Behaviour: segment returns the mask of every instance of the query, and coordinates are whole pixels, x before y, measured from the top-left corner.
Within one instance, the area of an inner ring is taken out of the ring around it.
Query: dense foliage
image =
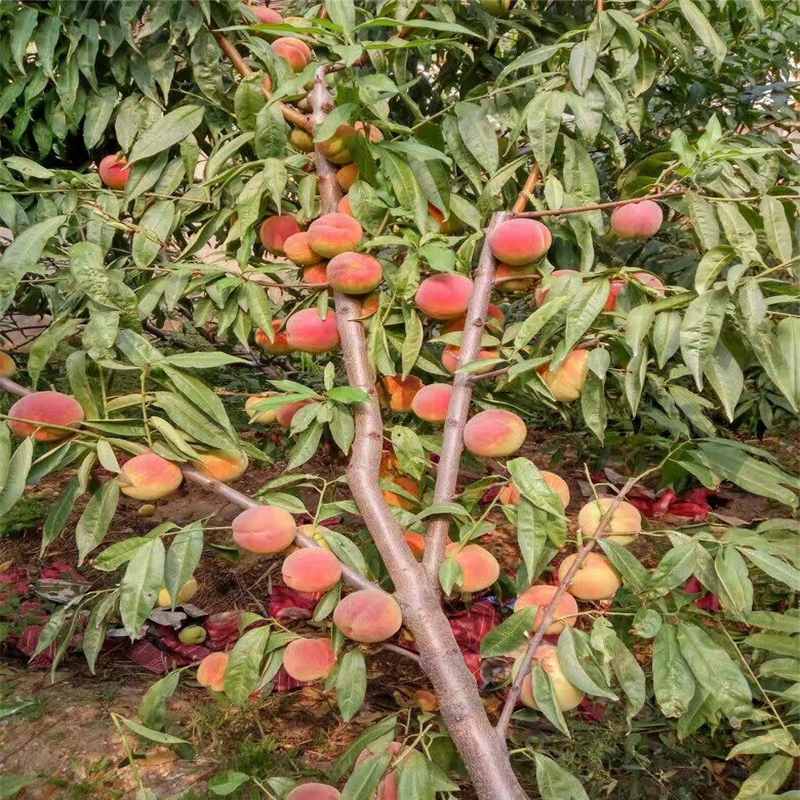
[[[149,534],[101,549],[119,500],[124,459],[150,450],[186,468],[217,452],[268,463],[275,452],[242,437],[208,375],[249,370],[249,388],[277,393],[257,403],[258,413],[312,399],[290,421],[293,443],[285,472],[260,490],[259,501],[320,521],[340,512],[361,519],[342,478],[334,485],[299,471],[326,441],[348,454],[355,435],[353,411],[367,396],[346,382],[337,350],[276,353],[277,321],[306,309],[335,314],[327,283],[314,288],[306,271],[265,251],[263,220],[290,213],[304,229],[322,213],[318,179],[308,149],[330,142],[341,125],[362,121],[382,134],[348,140],[358,175],[346,195],[365,236],[359,249],[381,259],[383,280],[364,315],[369,361],[379,379],[415,376],[426,384],[451,380],[442,349],[460,345],[462,334],[425,315],[414,298],[426,275],[473,272],[495,213],[511,209],[521,192],[552,233],[552,245],[535,267],[536,278],[495,286],[505,322],[488,321],[479,358],[458,373],[494,372],[474,384],[477,407],[510,409],[533,427],[565,430],[587,461],[644,473],[657,488],[717,487],[725,480],[795,511],[800,482],[779,459],[741,441],[754,434],[793,432],[800,407],[800,322],[796,273],[800,170],[796,147],[800,88],[791,66],[800,60],[800,8],[792,3],[743,0],[644,2],[329,2],[284,4],[282,23],[261,24],[253,8],[231,1],[54,0],[0,5],[0,220],[13,235],[0,260],[0,307],[11,327],[41,316],[47,327],[17,364],[34,391],[53,383],[79,400],[86,421],[73,436],[47,445],[26,437],[14,448],[8,426],[0,427],[0,515],[10,513],[28,485],[67,468],[73,473],[44,523],[42,549],[73,527],[81,563],[120,574],[116,588],[82,593],[53,616],[38,646],[70,640],[82,612],[92,611],[82,647],[92,668],[112,620],[137,637],[164,585],[174,599],[203,556],[203,524],[158,526]],[[800,616],[786,604],[800,588],[796,522],[779,518],[740,528],[714,516],[685,530],[649,531],[663,547],[652,570],[615,540],[598,543],[624,581],[609,617],[595,609],[557,640],[562,667],[574,686],[593,697],[625,701],[626,721],[653,705],[682,740],[705,726],[737,731],[729,757],[754,756],[738,797],[769,797],[781,790],[796,756]],[[484,492],[512,478],[523,498],[501,509],[516,527],[522,563],[494,586],[502,600],[520,595],[574,539],[557,496],[528,459],[515,458],[444,503],[432,503],[441,428],[387,412],[385,431],[397,458],[381,484],[405,502],[391,508],[404,530],[424,532],[430,517],[451,516],[451,538],[467,543],[489,531]],[[292,633],[268,626],[248,631],[233,651],[223,691],[237,704],[274,678]],[[608,212],[593,205],[656,194],[665,218],[656,236],[626,240],[610,231]],[[324,542],[346,566],[390,590],[392,578],[367,535],[326,530]],[[363,703],[364,656],[335,632],[340,665],[328,680],[348,721]],[[532,754],[543,798],[585,797],[554,752]],[[484,657],[507,656],[524,644],[534,617],[518,611],[484,640]],[[454,790],[429,750],[401,763],[426,797]],[[321,64],[341,62],[326,78],[336,106],[322,123],[312,127],[307,92]],[[581,349],[589,369],[574,398],[559,397],[545,379]],[[559,731],[569,732],[549,677],[538,667],[533,679],[540,710]],[[270,47],[276,37],[296,37],[312,46],[315,58],[297,72]],[[119,151],[126,157],[130,177],[117,190],[102,181],[95,165]],[[683,586],[693,576],[722,603],[708,613]],[[151,713],[134,732],[167,742],[163,715]],[[438,572],[447,594],[466,577],[450,556]],[[359,782],[374,771],[367,798],[387,766],[369,759],[352,772]],[[326,621],[340,599],[338,584],[321,602],[314,620]],[[531,753],[523,711],[511,736]],[[395,728],[382,722],[373,735],[385,751]],[[178,682],[167,678],[152,702],[161,704]],[[232,61],[219,39],[233,42],[244,62]],[[319,505],[306,508],[309,486],[319,489]]]

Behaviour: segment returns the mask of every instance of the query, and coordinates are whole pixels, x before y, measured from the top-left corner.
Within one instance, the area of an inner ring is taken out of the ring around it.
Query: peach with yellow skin
[[[477,544],[467,544],[453,543],[446,547],[446,557],[452,557],[461,568],[464,576],[462,581],[454,586],[459,592],[472,593],[480,591],[489,587],[500,577],[500,566],[496,559],[489,551]]]
[[[519,596],[514,607],[515,612],[536,605],[538,609],[531,631],[537,631],[543,622],[546,609],[552,601],[559,588],[548,584],[540,584],[532,586]],[[576,600],[569,593],[565,593],[556,607],[552,622],[545,631],[545,635],[558,635],[567,625],[574,626],[577,619],[578,607]]]
[[[305,638],[291,641],[287,646],[283,655],[283,667],[290,676],[296,680],[306,682],[326,679],[336,664],[336,655],[329,639],[323,638]]]
[[[463,435],[464,445],[468,451],[477,456],[485,458],[505,457],[511,455],[520,448],[527,435],[527,429],[522,419],[512,412],[501,409],[489,409],[478,413],[468,420],[465,426]]]
[[[272,50],[276,55],[285,59],[289,64],[293,72],[301,72],[308,64],[312,60],[313,53],[310,47],[303,41],[295,37],[282,37],[275,40],[272,44]]]
[[[371,256],[354,252],[344,252],[332,258],[327,265],[328,282],[333,290],[352,295],[365,295],[373,291],[383,281],[383,269],[379,260]]]
[[[406,413],[412,410],[413,401],[417,394],[423,387],[422,381],[416,376],[409,376],[404,379],[401,374],[392,376],[382,376],[378,383],[378,393],[381,404],[393,411],[401,413]]]
[[[510,293],[528,291],[535,285],[537,274],[533,265],[512,266],[505,263],[501,263],[497,265],[496,274],[497,283],[496,287],[499,292],[504,293]]]
[[[452,389],[452,384],[437,383],[424,386],[415,394],[411,402],[411,410],[422,420],[433,423],[440,423],[446,421]]]
[[[314,149],[313,137],[305,130],[298,128],[294,128],[290,135],[290,143],[298,150],[305,153],[311,153]]]
[[[188,603],[197,593],[199,588],[196,579],[190,578],[179,591],[176,599],[174,605],[180,605],[184,603]],[[173,606],[172,598],[166,587],[162,587],[157,598],[157,607],[168,608]]]
[[[320,285],[328,283],[327,270],[327,262],[323,262],[304,268],[303,273],[303,283],[316,284]]]
[[[424,314],[435,319],[446,320],[456,319],[466,313],[469,302],[473,289],[473,282],[465,276],[457,273],[442,273],[425,278],[420,284],[415,296],[415,304]]]
[[[308,231],[308,242],[313,250],[322,257],[330,259],[338,255],[355,249],[361,241],[363,234],[363,229],[353,216],[336,212],[322,216],[311,224]]]
[[[197,680],[200,685],[216,692],[224,692],[224,679],[229,660],[229,654],[226,652],[212,652],[201,661],[197,670]]]
[[[301,228],[295,217],[290,214],[269,217],[263,222],[259,230],[259,237],[262,244],[267,251],[273,255],[280,256],[285,255],[284,246],[287,239],[291,236],[301,232]]]
[[[393,597],[377,589],[364,589],[346,595],[334,609],[333,621],[342,633],[351,640],[366,643],[375,643],[383,641],[395,635],[402,625],[402,613],[399,606]]]
[[[263,411],[256,410],[258,403],[278,394],[274,392],[269,392],[261,395],[247,398],[245,405],[245,410],[249,417],[251,423],[260,424],[270,424],[276,421],[277,409],[270,409]]]
[[[118,478],[121,492],[125,495],[134,499],[148,501],[162,499],[176,490],[184,479],[180,467],[155,453],[145,453],[129,459],[122,467]]]
[[[622,546],[630,544],[642,530],[642,520],[641,515],[637,508],[631,504],[623,501],[617,506],[605,528],[602,538],[607,538]],[[602,497],[583,506],[578,514],[578,524],[584,536],[590,538],[596,534],[601,520],[609,510],[615,499],[611,497]]]
[[[308,232],[300,232],[290,236],[285,240],[283,249],[287,258],[297,265],[303,267],[309,266],[317,264],[322,260],[321,256],[312,249],[310,243]]]
[[[620,575],[604,555],[590,551],[582,563],[568,589],[569,593],[580,600],[593,601],[612,599],[621,585]],[[563,560],[558,571],[558,577],[560,581],[564,581],[577,556],[573,554]]]
[[[0,351],[0,377],[9,378],[13,377],[17,371],[16,365],[12,357],[7,353],[3,351]]]
[[[249,460],[245,453],[238,451],[229,451],[215,450],[200,454],[200,458],[192,463],[200,472],[209,477],[224,483],[229,483],[238,480],[245,472],[249,464]]]
[[[568,403],[577,400],[581,395],[589,369],[588,363],[590,354],[588,350],[581,349],[571,352],[558,368],[552,370],[547,366],[542,368],[540,373],[544,382],[557,401]]]
[[[307,592],[327,592],[338,583],[342,576],[341,564],[334,554],[325,548],[317,547],[295,550],[285,558],[282,567],[282,573],[283,579],[287,586],[298,591]]]
[[[354,125],[344,124],[339,126],[331,138],[321,143],[320,150],[327,160],[336,165],[344,165],[353,161],[353,156],[350,149],[350,145],[354,137],[359,135],[364,137],[368,136],[370,142],[377,143],[384,139],[382,132],[375,126],[358,120]]]
[[[11,432],[18,437],[33,436],[36,441],[43,442],[57,441],[65,438],[73,433],[73,429],[78,427],[85,417],[82,406],[74,397],[55,391],[42,391],[26,395],[15,402],[9,409],[7,423]]]
[[[353,164],[349,164],[342,167],[337,171],[337,181],[341,189],[346,192],[350,189],[357,178],[358,178],[359,172],[357,165]]]
[[[421,491],[419,486],[413,478],[405,475],[389,476],[389,481],[402,489],[408,494],[418,499],[421,499]],[[388,505],[402,508],[409,511],[418,508],[418,503],[387,489],[382,491],[383,497]]]
[[[460,348],[456,345],[447,345],[444,349],[442,355],[442,364],[445,369],[453,375],[459,368]],[[499,351],[495,349],[481,348],[477,355],[475,361],[495,359],[499,357]],[[492,365],[490,364],[485,367],[472,370],[470,374],[477,375],[484,374],[492,369]]]
[[[286,320],[278,319],[272,320],[273,332],[273,339],[271,343],[265,331],[259,328],[257,329],[254,337],[257,345],[264,351],[273,355],[286,355],[294,351],[289,344],[286,332],[282,329]]]
[[[552,236],[547,226],[537,220],[517,218],[502,223],[491,232],[488,238],[488,243],[493,255],[500,261],[513,267],[531,264],[546,254],[552,243]]]
[[[532,670],[535,665],[541,666],[550,678],[559,707],[563,711],[568,711],[577,707],[585,697],[584,693],[568,681],[561,667],[557,648],[549,645],[542,645],[535,651],[531,665]],[[521,701],[527,706],[534,709],[538,709],[533,692],[530,672],[524,679],[520,696]],[[519,668],[519,662],[516,663],[513,675]]]
[[[281,552],[290,546],[294,540],[297,528],[291,515],[283,509],[266,505],[262,505],[247,509],[239,514],[232,522],[233,539],[240,548],[246,551],[259,554],[275,554]]]

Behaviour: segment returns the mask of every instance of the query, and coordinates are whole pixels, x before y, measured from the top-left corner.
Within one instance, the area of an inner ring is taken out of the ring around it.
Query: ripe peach
[[[313,399],[296,401],[287,403],[279,408],[276,412],[276,420],[278,424],[287,429],[291,427],[291,423],[294,416],[300,409],[315,402]]]
[[[115,190],[123,190],[127,183],[130,173],[130,169],[127,165],[125,157],[119,154],[105,156],[100,162],[98,166],[98,172],[102,182],[108,187]]]
[[[602,554],[591,552],[585,558],[568,589],[569,593],[580,600],[602,600],[612,598],[621,585],[621,580],[619,574],[608,559]],[[558,579],[563,582],[577,556],[573,554],[563,560],[558,571]]]
[[[285,255],[284,246],[287,238],[302,231],[294,215],[288,214],[270,217],[263,222],[259,231],[260,240],[265,249],[273,255],[281,256]]]
[[[560,270],[555,270],[546,277],[545,281],[551,285],[554,281],[551,279],[564,279],[565,282],[571,276],[579,276],[580,272],[569,269],[562,269]],[[546,300],[549,293],[549,287],[544,287],[540,285],[534,292],[534,300],[537,306],[541,306]]]
[[[533,585],[519,596],[513,610],[518,611],[533,606],[539,606],[531,631],[536,631],[541,625],[545,612],[546,607],[550,604],[559,588],[548,584]],[[572,595],[566,592],[560,600],[556,608],[552,622],[545,631],[546,635],[557,635],[568,625],[574,627],[578,610],[577,603]]]
[[[376,313],[380,306],[380,292],[374,292],[363,299],[361,311],[362,318],[370,317]]]
[[[199,588],[196,579],[191,578],[180,588],[174,605],[180,605],[184,603],[188,603],[197,593]],[[156,605],[163,608],[173,607],[172,599],[170,594],[166,587],[162,587],[159,592]]]
[[[288,237],[284,243],[284,251],[287,258],[297,265],[302,267],[311,266],[319,263],[323,259],[311,248],[309,240],[309,234],[305,232],[300,232]]]
[[[363,234],[362,226],[351,216],[339,213],[332,213],[323,216],[316,220],[309,226],[308,234],[310,247],[322,257],[330,258],[354,249],[361,241]]]
[[[335,586],[341,578],[341,563],[331,551],[320,547],[295,550],[285,558],[282,567],[282,576],[287,586],[298,591],[309,592],[326,592]]]
[[[405,475],[389,476],[390,481],[402,489],[408,494],[418,499],[421,498],[421,491],[419,485],[410,477]],[[384,499],[388,505],[410,510],[417,508],[418,504],[398,494],[387,489],[382,492]]]
[[[366,643],[377,643],[392,637],[402,626],[402,612],[394,598],[382,591],[375,589],[363,589],[347,595],[338,603],[333,613],[333,622],[346,637],[355,641]]]
[[[440,232],[444,234],[452,234],[456,232],[463,226],[463,222],[453,214],[446,218],[440,209],[429,202],[428,207],[429,214],[434,217],[439,227]]]
[[[299,785],[295,788],[286,796],[285,800],[340,800],[341,796],[340,792],[334,787],[324,784],[314,782]]]
[[[289,345],[296,350],[313,354],[325,353],[338,347],[340,342],[335,313],[329,309],[326,317],[323,320],[316,308],[307,308],[293,314],[286,322],[286,332]]]
[[[531,667],[538,664],[546,671],[550,678],[559,707],[563,711],[571,710],[578,706],[584,697],[584,693],[568,681],[561,667],[557,647],[549,645],[542,645],[535,651]],[[523,681],[520,698],[524,705],[534,709],[538,708],[533,693],[531,677],[530,672]],[[515,666],[514,675],[519,667],[519,661]]]
[[[70,435],[70,430],[61,430],[77,428],[85,417],[83,409],[79,402],[71,396],[55,391],[41,391],[23,397],[12,405],[8,412],[8,426],[12,433],[20,437],[33,435],[35,440],[43,442],[58,441]],[[49,428],[48,425],[60,426],[57,428]]]
[[[649,199],[636,203],[632,203],[615,208],[610,217],[611,231],[618,237],[624,240],[644,238],[648,238],[656,234],[660,228],[663,221],[663,213],[658,203]]]
[[[460,592],[473,593],[488,588],[498,579],[500,572],[500,566],[496,559],[489,551],[477,544],[468,544],[452,543],[446,547],[446,555],[455,559],[465,575],[463,581],[455,586]]]
[[[290,677],[303,682],[320,680],[326,678],[334,668],[336,661],[336,655],[329,639],[323,638],[307,638],[290,641],[283,654],[283,666]]]
[[[281,552],[292,544],[297,529],[293,517],[286,510],[268,505],[262,505],[247,509],[236,516],[232,522],[232,531],[233,539],[240,548],[249,552],[263,554],[273,554]]]
[[[589,369],[588,363],[589,351],[582,349],[573,351],[562,363],[558,368],[552,371],[546,366],[541,369],[541,374],[544,382],[550,390],[555,399],[560,402],[572,402],[580,397]]]
[[[350,149],[350,143],[353,137],[357,135],[365,136],[369,135],[369,141],[374,143],[382,141],[384,137],[381,131],[373,125],[358,121],[352,126],[346,123],[339,126],[331,138],[320,144],[320,151],[325,158],[333,164],[341,165],[353,162],[353,156]]]
[[[13,377],[17,370],[16,365],[12,357],[3,351],[0,351],[0,377],[9,378]]]
[[[410,550],[417,558],[421,558],[424,554],[426,542],[426,538],[424,535],[411,531],[406,531],[404,534],[404,539]]]
[[[387,769],[377,788],[376,793],[371,796],[370,800],[399,800],[399,784],[397,775],[395,770],[391,769]],[[404,747],[401,742],[391,742],[386,749],[386,754],[393,756],[398,756],[405,751],[409,751],[413,748]],[[368,759],[376,754],[367,746],[359,755],[355,763],[356,767]]]
[[[283,22],[282,16],[276,11],[264,5],[251,5],[251,9],[254,14],[260,23],[269,24],[279,24]]]
[[[197,670],[197,680],[200,685],[217,692],[224,692],[224,678],[228,665],[230,655],[226,652],[212,652],[203,659],[200,663]]]
[[[275,355],[285,355],[293,352],[293,348],[289,345],[286,331],[281,329],[284,324],[285,320],[281,319],[275,319],[272,321],[273,329],[273,340],[271,343],[265,332],[261,329],[256,329],[255,336],[255,341],[258,346],[266,352]]]
[[[616,309],[617,301],[619,295],[626,284],[626,280],[620,279],[616,279],[611,282],[609,295],[603,309],[605,311],[613,311]],[[662,281],[652,274],[645,272],[638,272],[633,275],[640,283],[661,293],[665,287]]]
[[[334,290],[353,295],[364,295],[374,290],[383,281],[383,269],[379,260],[371,256],[354,252],[344,252],[334,257],[329,261],[327,269],[328,281],[330,285]]]
[[[505,263],[497,264],[496,279],[516,278],[513,280],[503,280],[496,285],[497,290],[502,293],[510,292],[509,293],[526,291],[534,287],[535,279],[527,276],[536,275],[534,265],[511,266]]]
[[[313,137],[305,130],[298,128],[294,128],[290,135],[290,142],[295,148],[301,152],[308,153],[313,152],[314,146]]]
[[[603,538],[607,538],[621,545],[629,545],[641,530],[642,517],[637,508],[628,502],[621,502],[613,513]],[[601,518],[606,514],[615,498],[610,497],[602,497],[583,506],[578,514],[578,524],[584,536],[590,538],[594,536],[599,526]]]
[[[570,501],[570,493],[568,485],[565,480],[558,475],[554,473],[543,470],[539,472],[546,482],[558,495],[562,503],[564,509],[566,509]],[[512,482],[501,489],[499,496],[499,502],[504,505],[517,505],[520,500],[520,492]]]
[[[182,472],[177,465],[154,453],[145,453],[129,459],[122,467],[119,474],[120,489],[123,494],[134,499],[150,501],[160,499],[170,494],[179,487],[183,479]]]
[[[537,220],[519,218],[506,221],[493,230],[489,236],[489,246],[494,256],[500,261],[512,266],[528,265],[545,255],[552,243],[552,237],[548,228],[542,223]]]
[[[422,381],[418,377],[411,375],[404,379],[399,374],[392,376],[381,376],[378,385],[378,393],[381,404],[396,412],[406,413],[412,410],[413,401],[416,395],[423,387]]]
[[[449,345],[444,348],[442,355],[442,363],[445,369],[452,374],[456,372],[459,366],[460,348],[455,345]],[[499,358],[499,351],[495,349],[480,349],[475,360],[484,360]],[[477,375],[482,374],[491,370],[491,364],[483,368],[474,370],[472,373]]]
[[[271,409],[264,411],[259,411],[255,408],[258,403],[271,397],[277,396],[275,392],[267,392],[260,395],[247,398],[245,405],[245,410],[249,418],[251,423],[262,424],[270,424],[276,421],[277,409]]]
[[[312,58],[313,53],[310,47],[302,40],[294,37],[280,37],[271,44],[274,54],[287,60],[293,72],[300,72],[305,68]]]
[[[249,458],[242,451],[229,451],[215,450],[200,454],[199,460],[192,462],[194,467],[207,476],[224,483],[228,483],[238,480],[245,472],[249,464]]]
[[[497,305],[489,303],[487,310],[487,315],[485,319],[486,326],[501,328],[505,321],[505,314]],[[463,315],[447,322],[442,327],[442,334],[464,331],[466,323],[466,315]]]
[[[342,167],[337,172],[337,181],[340,187],[343,191],[347,192],[358,177],[359,173],[357,165],[353,163]]]
[[[424,314],[435,319],[446,320],[454,319],[462,315],[466,312],[473,289],[473,282],[465,276],[455,273],[441,273],[426,278],[420,283],[415,296],[415,302],[417,306]]]
[[[465,447],[473,454],[485,458],[493,458],[509,456],[518,450],[524,442],[527,435],[527,429],[522,419],[512,412],[501,409],[489,409],[478,413],[468,420],[465,426],[463,435]]]
[[[354,217],[354,215],[350,201],[349,197],[345,195],[340,200],[337,205],[337,212],[349,216]]]
[[[452,389],[452,384],[434,383],[421,388],[414,397],[411,403],[411,410],[422,420],[433,423],[438,423],[446,421]]]
[[[323,262],[304,268],[302,277],[304,283],[324,285],[328,283],[327,270],[327,262]]]

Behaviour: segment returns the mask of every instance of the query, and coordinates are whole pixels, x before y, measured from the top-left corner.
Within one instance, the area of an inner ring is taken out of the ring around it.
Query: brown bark
[[[512,216],[523,218],[538,219],[543,217],[558,216],[587,212],[597,210],[607,210],[626,205],[633,204],[648,200],[657,200],[672,197],[682,196],[686,192],[681,189],[670,189],[663,191],[635,198],[624,200],[558,209],[552,209],[530,212],[516,213]]]

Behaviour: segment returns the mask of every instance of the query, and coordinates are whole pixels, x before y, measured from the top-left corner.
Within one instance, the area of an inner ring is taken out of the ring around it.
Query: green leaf
[[[149,543],[152,539],[142,536],[134,536],[115,543],[107,548],[92,561],[92,566],[101,571],[114,571],[123,564],[129,562],[135,552],[141,547]]]
[[[27,479],[31,468],[34,449],[34,441],[32,437],[26,437],[18,446],[8,462],[8,476],[0,493],[0,519],[7,514],[23,496]]]
[[[534,505],[556,518],[564,518],[564,509],[560,498],[544,479],[539,470],[530,460],[522,458],[515,458],[508,462],[506,466],[514,484],[525,497]]]
[[[353,649],[345,653],[340,662],[336,678],[337,702],[344,722],[350,721],[360,709],[363,704],[366,692],[367,682],[366,667],[364,657],[359,649]]]
[[[128,160],[129,164],[152,157],[166,150],[185,139],[200,125],[203,120],[205,108],[201,106],[191,105],[186,105],[169,112],[143,133],[133,146]]]
[[[268,642],[272,632],[270,626],[261,626],[247,631],[237,642],[230,654],[229,662],[224,674],[224,690],[226,695],[234,705],[241,706],[245,704],[249,697],[256,689],[258,685]]]
[[[716,557],[714,566],[717,579],[717,592],[723,607],[741,619],[745,613],[752,610],[753,598],[753,586],[749,579],[747,564],[736,548],[732,547],[725,547],[720,549]]]
[[[165,550],[163,542],[159,537],[137,550],[129,562],[120,585],[120,614],[123,625],[131,639],[140,637],[142,627],[155,605],[158,594],[163,584]]]
[[[106,481],[92,496],[86,506],[76,526],[75,535],[79,558],[78,565],[82,564],[87,555],[99,545],[103,540],[116,510],[119,498],[119,483],[115,478]]]
[[[391,756],[386,754],[369,757],[356,767],[349,778],[342,792],[341,800],[369,800],[375,796],[376,790],[386,771],[391,760]]]
[[[719,224],[715,213],[713,204],[695,192],[690,191],[684,196],[689,212],[689,216],[698,239],[703,250],[710,251],[720,245],[720,235]],[[673,135],[680,129],[676,129]]]
[[[182,745],[187,744],[186,740],[168,734],[153,730],[141,724],[117,714],[111,714],[114,718],[120,720],[127,727],[138,735],[149,740],[160,744],[169,745]]]
[[[174,223],[176,207],[171,200],[158,200],[145,211],[139,223],[139,229],[134,233],[132,245],[132,254],[136,266],[142,269],[153,263],[161,250],[165,245]]]
[[[545,91],[537,93],[525,109],[526,117],[527,131],[534,157],[538,166],[543,173],[547,171],[556,145],[566,104],[567,97],[566,93],[555,91]]]
[[[765,796],[780,789],[792,772],[794,761],[792,757],[784,755],[775,755],[760,766],[758,770],[747,778],[742,784],[739,791],[734,800],[764,800]]]
[[[684,362],[691,372],[699,389],[703,389],[703,371],[715,350],[722,328],[729,298],[727,290],[714,290],[701,295],[691,302],[685,312],[680,333],[680,346]]]
[[[625,547],[607,538],[601,538],[597,541],[602,550],[622,576],[624,583],[635,593],[643,592],[647,586],[651,575],[638,559]]]
[[[697,294],[701,295],[709,289],[719,276],[724,268],[731,264],[736,257],[736,251],[728,245],[718,245],[706,252],[698,264],[695,276],[694,286]]]
[[[536,766],[536,778],[538,790],[543,800],[590,800],[579,780],[552,759],[538,752],[533,752]]]
[[[558,700],[553,682],[548,672],[539,664],[534,661],[530,673],[533,695],[538,710],[561,732],[570,739],[571,736]]]
[[[373,742],[394,733],[397,723],[397,716],[391,716],[366,729],[341,756],[334,767],[330,775],[331,783],[337,783],[345,773],[351,769],[360,753]]]
[[[455,106],[458,130],[462,140],[473,156],[490,175],[496,172],[499,166],[499,148],[496,133],[484,110],[477,104],[462,102]]]
[[[698,37],[713,57],[716,71],[720,69],[727,53],[726,45],[716,32],[712,25],[695,3],[690,0],[679,0],[680,9],[683,15]]]
[[[231,794],[248,781],[249,781],[251,776],[242,772],[228,771],[214,778],[208,782],[208,789],[214,794],[218,796],[226,796]]]
[[[93,149],[102,139],[107,128],[114,110],[118,102],[118,91],[116,86],[104,86],[95,94],[91,94],[87,100],[86,111],[83,127],[84,144],[88,151]]]
[[[735,411],[744,387],[744,376],[741,368],[729,350],[720,339],[704,370],[704,374],[719,398],[729,421],[733,422],[735,415]]]
[[[181,589],[193,575],[202,554],[204,538],[203,526],[199,521],[187,526],[174,537],[166,555],[164,578],[164,584],[172,599],[177,598]]]
[[[295,445],[292,449],[287,467],[287,470],[291,470],[296,469],[301,466],[314,456],[318,449],[320,440],[324,429],[323,425],[315,420],[309,427],[300,434]]]
[[[677,639],[680,651],[690,668],[698,684],[717,699],[721,708],[732,724],[737,725],[752,715],[752,695],[747,681],[738,665],[730,657],[723,648],[716,644],[702,628],[684,621],[677,628]]]
[[[398,787],[397,798],[403,798],[408,797],[417,800],[434,800],[429,764],[428,760],[419,752],[414,751],[405,755],[395,771]]]
[[[763,221],[766,238],[771,250],[781,262],[791,260],[793,251],[791,229],[783,205],[777,197],[766,195],[761,199],[760,211]]]
[[[483,658],[506,655],[513,652],[523,644],[532,630],[538,607],[530,606],[515,612],[498,626],[492,629],[481,641],[480,653]]]
[[[697,548],[697,543],[690,541],[674,547],[665,554],[657,567],[653,571],[647,589],[659,595],[664,595],[672,589],[684,583],[693,573],[698,559]]]
[[[766,574],[789,587],[794,591],[800,591],[800,571],[786,562],[771,555],[747,548],[740,548],[741,552],[754,564]]]
[[[685,714],[694,695],[696,686],[694,678],[688,664],[680,652],[677,637],[677,627],[670,624],[664,624],[655,636],[652,660],[653,684],[656,700],[662,713],[669,718],[681,717]]]
[[[5,313],[13,300],[18,284],[25,274],[35,268],[47,243],[58,231],[68,218],[65,214],[48,218],[23,230],[5,250],[0,260],[0,313]]]
[[[500,84],[511,73],[515,71],[540,64],[546,61],[552,56],[561,50],[571,46],[567,43],[550,45],[537,47],[528,51],[503,68],[497,78],[497,83]]]
[[[174,693],[177,688],[181,674],[181,670],[173,670],[150,687],[143,697],[139,705],[137,714],[142,723],[149,728],[157,730],[162,730],[167,720],[167,711],[166,702]]]
[[[618,696],[609,688],[604,675],[597,663],[592,649],[587,634],[570,626],[566,626],[559,636],[558,643],[558,657],[563,672],[569,682],[579,689],[592,696],[604,697],[615,701],[619,700]]]
[[[576,91],[580,94],[584,94],[594,73],[595,67],[600,50],[601,44],[599,27],[593,25],[586,39],[575,44],[570,53],[569,68],[570,79]]]
[[[40,557],[44,554],[46,549],[62,532],[71,515],[76,499],[81,494],[79,481],[77,477],[72,477],[64,487],[56,500],[51,506],[42,528],[42,539]]]

